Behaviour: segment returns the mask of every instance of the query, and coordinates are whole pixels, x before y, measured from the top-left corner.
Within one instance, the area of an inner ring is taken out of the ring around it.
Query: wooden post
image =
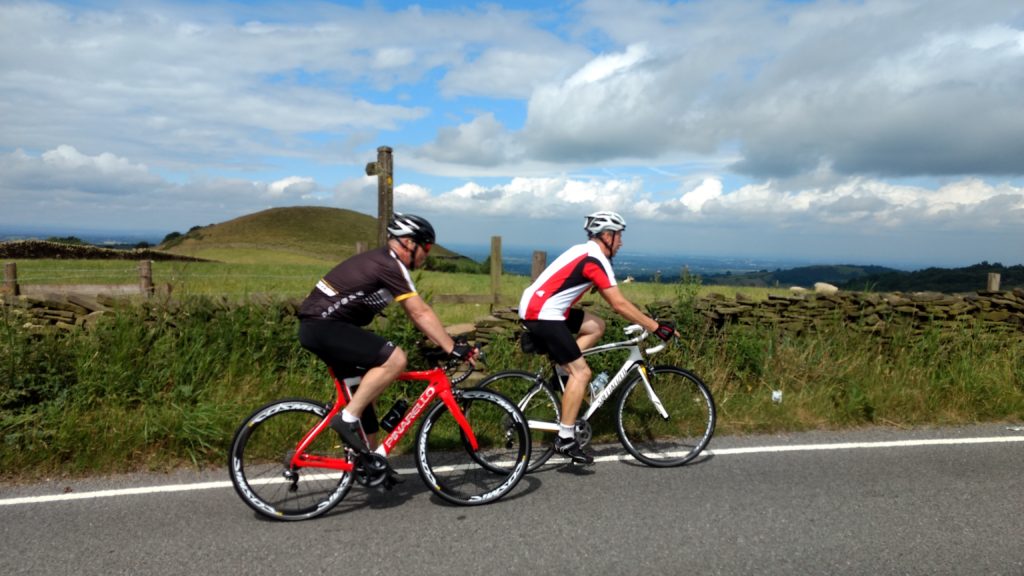
[[[534,251],[532,256],[531,273],[531,282],[536,280],[546,267],[546,251]]]
[[[139,285],[141,294],[146,298],[154,294],[154,287],[152,277],[152,260],[143,260],[139,262]]]
[[[355,253],[360,254],[367,251],[367,243],[364,241],[357,241],[355,247]]]
[[[491,286],[492,303],[497,304],[499,300],[502,269],[501,240],[501,236],[491,236],[491,243],[490,264]]]
[[[20,291],[17,280],[17,271],[15,262],[7,262],[4,266],[4,277],[3,292],[7,293],[13,296],[19,295]]]
[[[387,242],[387,226],[392,216],[393,210],[393,171],[392,148],[385,145],[377,148],[378,154],[377,161],[366,164],[366,175],[371,176],[377,175],[378,181],[378,247],[384,247]]]
[[[995,292],[1000,290],[1001,277],[999,273],[988,273],[987,290],[991,292]]]

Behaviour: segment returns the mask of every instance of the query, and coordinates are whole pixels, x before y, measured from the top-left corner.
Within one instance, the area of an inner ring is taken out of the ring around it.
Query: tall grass
[[[967,327],[952,333],[932,328],[921,334],[906,326],[887,337],[867,334],[837,323],[812,333],[797,335],[767,327],[731,326],[721,333],[689,340],[683,359],[707,380],[715,393],[724,429],[736,433],[851,427],[871,424],[901,426],[952,424],[1024,419],[1024,339]],[[772,391],[782,391],[781,403],[771,402]]]
[[[105,316],[93,330],[57,333],[25,331],[6,310],[1,327],[0,366],[5,377],[0,392],[0,432],[4,441],[0,464],[5,472],[105,469],[157,468],[179,464],[183,459],[205,465],[221,457],[225,444],[242,414],[264,400],[281,395],[312,395],[320,398],[328,389],[317,364],[295,344],[294,320],[282,317],[281,308],[254,306],[221,306],[206,297],[184,300],[173,309],[154,307],[127,308]]]
[[[303,296],[320,269],[270,302],[192,294],[125,308],[103,316],[92,331],[40,332],[28,328],[4,306],[0,310],[0,470],[7,477],[167,468],[187,463],[197,466],[222,466],[231,435],[244,416],[271,399],[296,395],[329,402],[334,392],[323,365],[296,343],[297,320],[288,312],[287,301]],[[798,335],[764,326],[731,326],[713,331],[693,308],[694,300],[707,289],[694,283],[623,286],[639,302],[671,299],[684,340],[656,358],[657,363],[675,364],[696,370],[710,385],[719,407],[719,435],[883,424],[899,426],[1024,420],[1024,338],[966,327],[958,331],[896,331],[883,338],[837,325]],[[512,340],[497,339],[487,347],[486,371],[543,368],[544,359],[523,356]],[[372,327],[413,353],[412,366],[421,366],[424,360],[416,354],[421,337],[404,314],[394,309]],[[424,292],[489,291],[487,276],[422,274],[416,281]],[[393,385],[379,402],[385,410],[396,397],[415,398],[422,387],[414,382]],[[599,302],[593,309],[609,321],[605,342],[620,338],[624,322]],[[610,354],[593,358],[594,371],[613,371],[623,358]],[[441,310],[446,322],[469,320],[481,311]],[[594,423],[599,438],[613,437],[609,418]],[[527,279],[509,276],[509,293],[523,289]],[[226,268],[215,284],[227,285],[234,275]],[[771,402],[772,390],[783,391],[782,403]]]

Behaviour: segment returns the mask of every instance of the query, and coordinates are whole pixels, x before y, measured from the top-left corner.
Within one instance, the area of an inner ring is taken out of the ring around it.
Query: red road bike
[[[235,489],[244,502],[258,513],[276,520],[305,520],[328,512],[348,494],[354,480],[362,485],[391,487],[392,473],[387,457],[418,418],[425,416],[415,438],[413,449],[417,470],[427,487],[446,501],[461,505],[478,505],[493,502],[511,491],[525,474],[530,456],[529,428],[518,406],[500,394],[489,390],[454,388],[472,372],[471,366],[453,380],[450,376],[458,366],[457,360],[439,368],[402,373],[400,380],[428,382],[424,390],[381,444],[385,454],[360,454],[346,445],[328,424],[352,397],[349,388],[331,372],[336,392],[336,401],[332,404],[297,398],[274,401],[262,407],[242,422],[232,441],[229,458],[230,477]]]

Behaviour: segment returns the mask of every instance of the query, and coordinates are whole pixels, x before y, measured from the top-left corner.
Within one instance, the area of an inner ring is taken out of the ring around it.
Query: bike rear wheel
[[[716,421],[716,409],[711,393],[705,384],[693,373],[676,367],[660,366],[647,374],[655,397],[659,400],[667,414],[661,414],[639,373],[634,373],[633,377],[625,386],[620,397],[616,420],[620,441],[629,453],[645,464],[656,467],[679,466],[692,460],[707,446],[713,434]]]
[[[272,402],[257,410],[241,424],[233,437],[228,462],[232,484],[243,501],[258,513],[276,520],[304,520],[323,515],[344,498],[352,484],[352,474],[334,470],[310,468],[293,468],[289,463],[299,441],[325,417],[328,411],[327,407],[317,402],[303,399],[291,399]],[[338,435],[331,430],[324,430],[307,449],[310,454],[338,457],[347,457]]]
[[[523,371],[509,371],[496,374],[480,383],[479,388],[495,391],[513,400],[526,418],[530,429],[531,445],[531,455],[527,472],[534,472],[548,461],[554,452],[554,442],[557,435],[557,426],[561,419],[560,402],[553,392],[536,375]]]
[[[428,487],[446,501],[460,505],[480,505],[495,501],[511,491],[526,472],[530,454],[530,435],[525,419],[517,407],[509,399],[490,391],[477,389],[455,390],[457,400],[470,425],[478,444],[478,450],[474,452],[457,421],[444,403],[437,403],[427,414],[417,435],[416,446],[417,469]]]

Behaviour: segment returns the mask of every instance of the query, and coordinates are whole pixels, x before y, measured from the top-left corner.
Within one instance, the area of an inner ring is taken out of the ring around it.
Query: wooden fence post
[[[1001,277],[999,273],[988,273],[987,290],[991,292],[995,292],[1000,290]]]
[[[365,170],[368,176],[377,176],[378,182],[378,247],[384,247],[387,242],[387,227],[393,212],[393,169],[392,148],[384,145],[377,148],[378,154],[377,161],[368,163]]]
[[[13,296],[17,296],[20,292],[17,280],[17,270],[15,262],[7,262],[4,266],[4,278],[3,291]]]
[[[152,260],[143,260],[139,262],[139,285],[140,291],[143,297],[148,297],[154,294],[154,287],[152,277]]]
[[[531,273],[531,282],[536,280],[546,267],[546,251],[534,251],[532,256]]]
[[[491,242],[490,265],[492,303],[497,305],[500,295],[500,287],[502,271],[501,236],[491,236]]]
[[[355,247],[355,253],[360,254],[367,251],[367,243],[364,241],[357,241]]]

